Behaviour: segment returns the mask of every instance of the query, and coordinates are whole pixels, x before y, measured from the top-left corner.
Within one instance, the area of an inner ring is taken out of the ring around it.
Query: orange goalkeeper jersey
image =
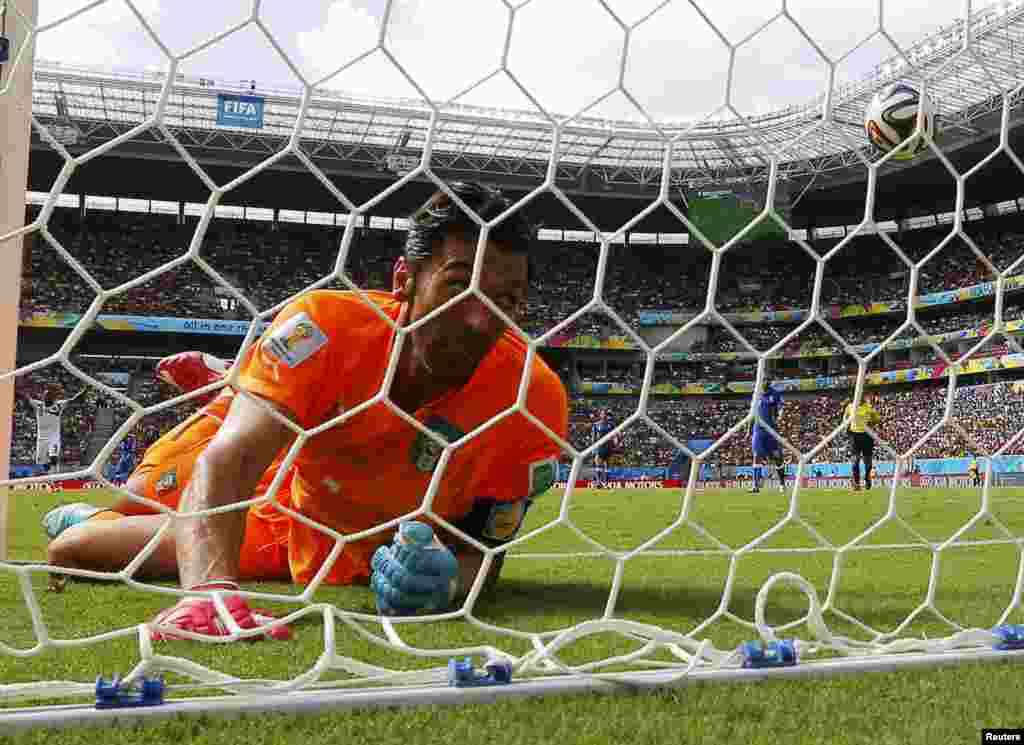
[[[142,461],[131,476],[146,479],[142,495],[176,510],[185,487],[191,479],[196,461],[212,440],[226,419],[235,394],[231,387],[224,387],[209,404],[198,410],[163,435],[146,450]],[[266,470],[253,495],[239,495],[240,499],[266,495],[287,453],[284,449]],[[286,515],[269,506],[260,515],[266,521],[276,522],[286,520]],[[289,505],[290,494],[287,477],[279,490],[277,498],[282,504]],[[153,514],[154,510],[144,505],[134,505],[130,514]]]
[[[316,290],[290,303],[247,355],[240,380],[241,387],[291,410],[305,428],[312,428],[372,398],[381,388],[395,336],[392,326],[353,292]],[[290,506],[322,525],[347,536],[414,512],[423,502],[442,448],[380,402],[310,439],[296,458]],[[452,453],[432,503],[433,512],[452,523],[468,515],[480,499],[509,507],[491,511],[484,537],[507,541],[518,527],[524,500],[549,489],[557,472],[558,445],[518,412],[500,420]],[[506,333],[481,363],[468,383],[413,412],[415,419],[450,442],[480,426],[515,403],[527,349],[512,333]],[[525,407],[562,439],[567,437],[567,395],[559,379],[539,357],[535,357]],[[335,538],[293,519],[289,537],[289,562],[294,580],[307,583],[317,572],[335,543]],[[394,529],[347,544],[327,576],[328,583],[350,583],[368,580],[370,556],[377,547],[390,539]],[[367,294],[382,315],[397,322],[403,306],[390,294],[372,292]]]

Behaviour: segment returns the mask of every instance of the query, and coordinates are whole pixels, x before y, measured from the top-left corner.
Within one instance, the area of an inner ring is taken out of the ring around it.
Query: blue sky
[[[564,115],[577,113],[614,88],[619,76],[624,32],[597,0],[518,0],[507,66],[537,101],[530,101],[505,74],[473,88],[475,84],[500,65],[510,11],[501,0],[394,0],[387,30],[387,46],[428,97],[445,100],[471,88],[458,99],[464,103],[518,108],[540,107]],[[639,117],[638,105],[657,120],[687,120],[707,115],[724,102],[728,54],[709,25],[687,0],[605,0],[627,27],[647,16],[632,32],[623,81],[637,103],[617,93],[589,110],[592,115]],[[386,0],[262,0],[260,16],[294,65],[311,82],[320,80],[376,44]],[[827,67],[791,25],[780,18],[738,49],[731,100],[743,114],[758,114],[808,100],[824,89]],[[135,71],[166,68],[168,63],[123,0],[110,0],[39,36],[39,57],[69,65],[95,65]],[[255,78],[259,87],[298,87],[300,83],[255,27],[250,27],[181,63],[183,73],[232,83]],[[179,54],[246,17],[252,0],[134,0],[137,9],[174,54]],[[877,0],[790,0],[787,7],[826,54],[837,59],[864,40],[877,25]],[[908,44],[963,13],[963,0],[885,0],[883,22],[899,44]],[[380,51],[323,84],[355,94],[390,97],[421,95]],[[694,0],[726,38],[738,43],[779,10],[772,0]],[[877,38],[849,55],[836,70],[839,81],[858,78],[894,52],[888,42]],[[91,4],[88,0],[38,0],[42,24]]]

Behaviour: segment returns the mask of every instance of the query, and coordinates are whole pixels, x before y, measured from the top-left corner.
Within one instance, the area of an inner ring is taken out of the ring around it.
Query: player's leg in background
[[[99,508],[84,504],[64,505],[53,510],[44,518],[44,526],[52,540],[48,547],[48,562],[54,566],[101,571],[119,571],[149,542],[168,518],[149,506],[121,495],[109,508]],[[127,480],[124,487],[129,492],[158,502],[176,510],[182,490],[190,477],[194,460],[198,452],[186,450],[177,457],[142,464]],[[169,530],[161,539],[160,544],[141,567],[139,576],[148,579],[173,579],[177,572],[173,533]],[[66,579],[65,575],[51,575],[50,590],[62,591]],[[170,479],[167,474],[173,472],[176,478]]]
[[[786,482],[785,475],[785,465],[783,455],[781,450],[776,452],[775,461],[776,472],[778,479],[780,491],[785,491],[785,486]]]
[[[864,435],[863,455],[865,467],[865,477],[864,481],[865,489],[869,491],[872,487],[872,482],[871,477],[873,465],[873,454],[874,444],[869,434]]]
[[[99,520],[91,519],[68,528],[48,545],[48,563],[55,566],[100,571],[120,571],[140,553],[170,517],[160,515],[141,515],[112,520]],[[151,553],[134,576],[139,579],[157,580],[174,579],[177,575],[177,564],[174,531],[167,531],[161,538],[156,550]]]
[[[60,441],[56,439],[50,439],[47,445],[47,473],[61,473],[61,463],[60,454],[61,448]]]
[[[852,489],[857,492],[860,488],[860,469],[861,451],[859,442],[856,433],[851,433],[850,437],[852,480]]]
[[[595,455],[595,467],[598,483],[598,488],[608,488],[608,459],[611,454],[603,448]]]
[[[760,491],[760,471],[757,453],[755,452],[752,459],[752,482],[751,493],[756,493]]]

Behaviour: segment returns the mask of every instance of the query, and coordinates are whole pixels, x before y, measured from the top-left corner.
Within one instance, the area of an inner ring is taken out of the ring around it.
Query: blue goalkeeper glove
[[[402,523],[392,543],[378,548],[372,557],[370,586],[375,594],[378,611],[383,615],[412,615],[446,610],[454,598],[457,586],[458,563],[453,553],[435,537],[430,526],[424,523],[412,521]]]

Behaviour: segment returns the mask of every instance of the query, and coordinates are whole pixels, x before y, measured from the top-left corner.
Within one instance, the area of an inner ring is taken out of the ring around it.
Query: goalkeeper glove
[[[372,570],[370,585],[375,594],[378,611],[383,615],[410,615],[444,610],[451,604],[457,589],[458,563],[453,553],[437,539],[429,525],[414,521],[401,524],[392,544],[382,546],[374,553],[371,564]]]
[[[161,611],[154,619],[151,625],[170,627],[189,632],[211,636],[227,636],[231,633],[227,625],[220,616],[211,598],[182,598],[175,606]],[[250,609],[244,598],[228,595],[224,600],[225,607],[241,629],[253,629],[271,622],[275,619],[266,610]],[[217,581],[191,588],[195,590],[237,590],[239,586],[235,582]],[[291,631],[286,626],[279,626],[265,632],[263,638],[278,640],[291,639]],[[154,641],[184,638],[170,631],[152,629],[151,636]]]

